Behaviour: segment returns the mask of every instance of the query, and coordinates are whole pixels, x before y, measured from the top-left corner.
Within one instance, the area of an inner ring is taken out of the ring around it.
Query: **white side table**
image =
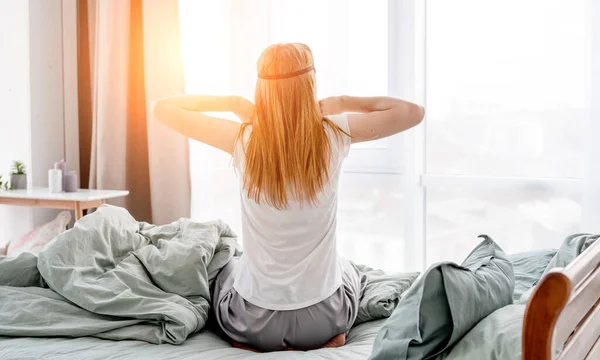
[[[130,191],[120,190],[93,190],[81,189],[76,192],[68,193],[50,193],[48,188],[33,188],[25,190],[14,190],[0,191],[0,205],[6,205],[25,206],[47,208],[73,210],[75,213],[75,219],[78,220],[83,216],[83,210],[92,208],[96,208],[104,204],[107,199],[123,197],[128,195]]]

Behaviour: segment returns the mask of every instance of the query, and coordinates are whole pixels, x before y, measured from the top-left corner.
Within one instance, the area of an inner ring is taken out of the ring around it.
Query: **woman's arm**
[[[152,105],[152,113],[154,117],[168,126],[186,136],[233,154],[234,145],[239,129],[239,123],[206,115],[201,112],[233,112],[244,122],[251,122],[254,112],[254,105],[249,101],[241,97],[233,96],[180,95],[157,100]]]
[[[330,115],[348,112],[348,121],[353,143],[374,140],[387,137],[406,130],[419,124],[422,120],[424,116],[424,110],[421,106],[402,100],[390,97],[362,97],[340,96],[327,98],[320,101],[321,109],[323,115]]]

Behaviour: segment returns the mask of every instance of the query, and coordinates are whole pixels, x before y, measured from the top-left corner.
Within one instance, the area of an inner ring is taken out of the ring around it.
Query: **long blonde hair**
[[[332,150],[326,127],[330,127],[338,139],[342,136],[350,136],[328,119],[322,116],[316,96],[316,82],[315,71],[310,69],[313,65],[313,56],[308,46],[297,43],[273,45],[264,50],[257,63],[258,77],[255,93],[255,114],[252,125],[252,131],[245,149],[245,162],[243,184],[248,197],[259,203],[263,200],[279,210],[287,207],[290,196],[302,204],[306,202],[316,204],[320,193],[329,181],[329,164]],[[242,124],[236,141],[241,141],[248,124]],[[293,73],[307,71],[295,77]]]

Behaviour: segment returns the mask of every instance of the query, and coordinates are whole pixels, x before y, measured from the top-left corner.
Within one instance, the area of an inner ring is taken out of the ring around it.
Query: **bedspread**
[[[159,226],[136,221],[125,209],[104,204],[95,212],[78,221],[73,228],[56,237],[37,257],[26,253],[14,258],[0,256],[0,336],[62,336],[77,337],[88,336],[116,340],[133,339],[158,344],[165,343],[180,344],[190,335],[204,328],[210,313],[210,286],[220,269],[233,257],[241,254],[235,235],[225,223],[218,221],[200,223],[185,219]],[[410,273],[390,275],[359,265],[355,265],[367,278],[367,286],[360,304],[358,323],[390,316],[404,292],[417,277],[419,273]]]

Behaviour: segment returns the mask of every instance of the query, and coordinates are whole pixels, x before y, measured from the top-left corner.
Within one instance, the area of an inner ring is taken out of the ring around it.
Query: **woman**
[[[386,97],[332,97],[317,101],[315,72],[312,54],[306,44],[273,44],[263,52],[258,61],[258,77],[255,93],[255,106],[249,101],[240,97],[182,95],[159,100],[153,104],[153,116],[180,133],[231,154],[240,179],[244,246],[244,254],[227,265],[214,282],[213,305],[219,325],[237,346],[267,351],[290,349],[306,350],[326,346],[342,346],[345,342],[345,335],[356,318],[364,281],[353,267],[336,253],[336,237],[337,188],[342,163],[353,143],[379,139],[401,132],[418,124],[424,116],[423,108],[402,100]],[[209,116],[202,112],[231,111],[241,119],[242,123]]]

